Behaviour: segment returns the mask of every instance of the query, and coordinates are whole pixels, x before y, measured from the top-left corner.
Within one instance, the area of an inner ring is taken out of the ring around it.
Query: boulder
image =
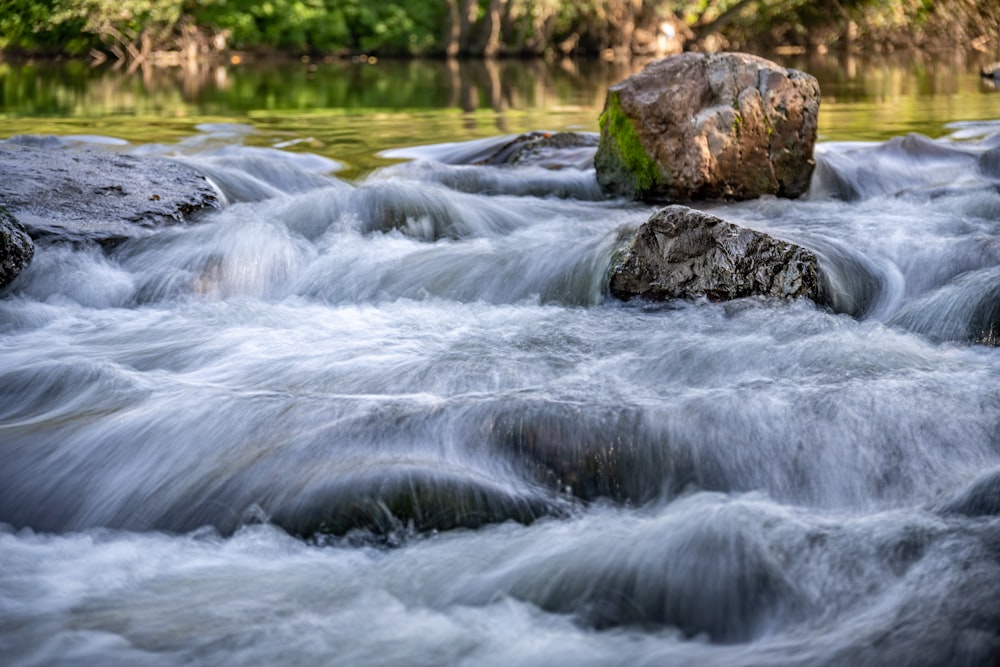
[[[718,301],[754,296],[789,298],[805,297],[825,306],[828,300],[816,257],[810,250],[757,231],[730,223],[711,215],[679,205],[662,208],[631,235],[612,261],[609,283],[611,295],[623,300],[638,296],[654,300],[705,298]]]
[[[5,287],[24,269],[31,260],[34,254],[34,244],[24,228],[5,207],[0,206],[0,288]]]
[[[0,143],[0,199],[28,230],[32,237],[53,237],[68,240],[94,240],[102,242],[147,234],[154,226],[186,222],[199,211],[220,206],[216,190],[202,174],[184,164],[164,158],[135,156],[107,151],[84,151],[67,148],[51,148],[8,141]]]
[[[814,165],[813,155],[820,98],[819,84],[812,76],[748,54],[732,53],[713,54],[686,53],[653,62],[640,72],[611,87],[600,120],[600,140],[595,159],[598,180],[607,193],[661,203],[711,199],[745,200],[768,194],[794,198],[806,192]]]

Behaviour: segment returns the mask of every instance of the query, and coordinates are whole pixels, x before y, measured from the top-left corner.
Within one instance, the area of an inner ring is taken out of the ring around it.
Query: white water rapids
[[[959,125],[947,139],[904,137],[881,144],[821,144],[809,197],[710,206],[716,215],[814,249],[836,299],[835,311],[806,302],[620,303],[606,296],[606,274],[621,231],[641,224],[654,209],[600,197],[587,149],[572,149],[529,166],[474,166],[510,138],[397,151],[409,160],[349,183],[327,174],[332,164],[310,155],[240,146],[183,148],[181,158],[209,175],[229,204],[198,221],[110,247],[39,240],[33,263],[0,297],[0,660],[4,665],[991,665],[1000,652],[1000,349],[978,344],[1000,320],[1000,123]]]

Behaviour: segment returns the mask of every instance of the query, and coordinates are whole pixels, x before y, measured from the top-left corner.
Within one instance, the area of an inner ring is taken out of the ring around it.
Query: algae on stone
[[[626,173],[618,175],[611,174],[609,178],[602,180],[602,186],[620,194],[642,197],[643,193],[651,191],[666,181],[661,169],[646,151],[631,121],[622,111],[618,93],[610,91],[605,109],[599,118],[601,140],[595,161],[604,161],[604,167],[616,162],[624,166]],[[602,151],[614,151],[620,159],[609,161],[602,155]],[[608,172],[598,168],[598,177]]]
[[[812,157],[819,103],[819,88],[815,78],[753,55],[737,53],[707,54],[690,52],[652,62],[637,73],[610,87],[600,123],[600,140],[594,160],[598,183],[608,194],[626,196],[653,203],[672,203],[707,200],[746,200],[768,194],[795,198],[806,192],[815,163]]]

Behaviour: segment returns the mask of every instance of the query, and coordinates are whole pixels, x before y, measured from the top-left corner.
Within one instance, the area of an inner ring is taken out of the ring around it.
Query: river
[[[174,156],[207,172],[228,202],[193,225],[170,227],[114,247],[40,242],[31,266],[0,296],[0,655],[7,665],[992,665],[1000,654],[1000,350],[974,341],[995,340],[1000,313],[1000,98],[972,70],[931,63],[818,68],[824,95],[815,176],[805,198],[707,205],[711,213],[814,249],[837,300],[834,311],[805,301],[619,303],[606,294],[606,275],[620,232],[643,222],[654,209],[600,196],[586,149],[557,154],[560,169],[472,164],[528,129],[594,131],[605,87],[623,73],[608,64],[468,66],[456,73],[443,63],[297,63],[282,71],[221,68],[190,89],[122,73],[4,66],[3,135],[56,134],[62,146]]]

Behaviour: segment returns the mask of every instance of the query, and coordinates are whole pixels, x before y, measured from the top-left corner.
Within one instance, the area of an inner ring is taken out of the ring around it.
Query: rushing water
[[[1000,121],[954,123],[940,139],[903,135],[885,142],[823,142],[808,197],[710,206],[718,215],[815,249],[836,299],[834,308],[750,299],[726,303],[619,303],[606,295],[606,274],[620,231],[643,223],[652,209],[600,197],[586,148],[550,156],[562,167],[473,165],[502,146],[506,137],[395,148],[376,158],[386,165],[352,179],[338,177],[335,144],[319,154],[252,145],[253,127],[205,124],[180,143],[100,144],[97,149],[172,155],[207,172],[229,204],[194,223],[110,247],[42,242],[30,267],[0,297],[0,655],[10,665],[342,664],[347,665],[952,665],[994,665],[1000,647],[1000,349],[977,344],[1000,319]]]

